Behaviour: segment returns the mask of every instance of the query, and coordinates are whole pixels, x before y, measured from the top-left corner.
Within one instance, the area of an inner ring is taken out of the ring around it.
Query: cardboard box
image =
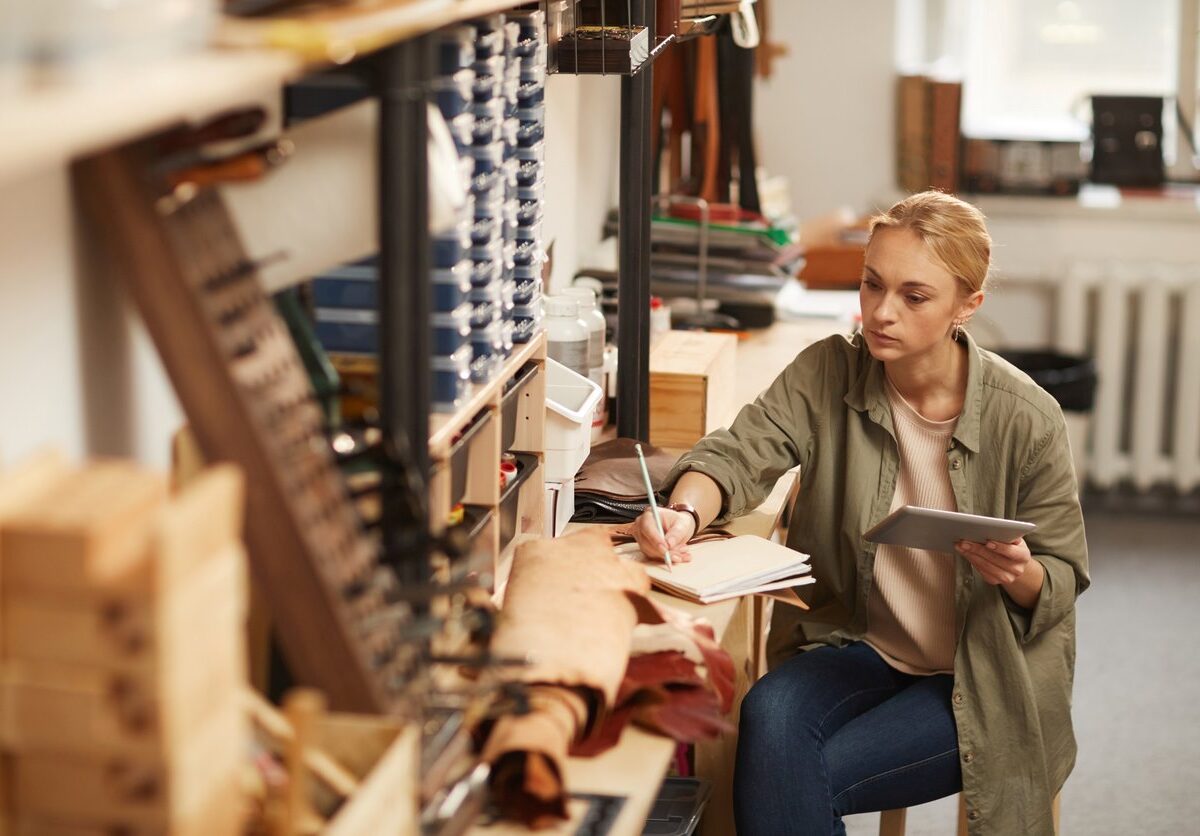
[[[709,432],[722,426],[731,419],[737,405],[734,403],[737,338],[733,335],[693,331],[670,331],[660,336],[651,349],[649,361],[650,381],[650,442],[655,446],[671,448],[689,448]]]

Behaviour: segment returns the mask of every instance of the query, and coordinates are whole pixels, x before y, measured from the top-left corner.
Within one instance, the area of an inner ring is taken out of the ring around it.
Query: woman
[[[730,428],[711,433],[679,461],[668,480],[670,503],[662,513],[666,543],[645,514],[634,528],[644,552],[687,560],[686,542],[696,530],[755,508],[785,470],[800,465],[801,491],[789,530],[788,546],[810,554],[816,584],[798,589],[811,609],[776,606],[768,642],[771,672],[755,684],[742,705],[735,777],[735,810],[739,835],[844,833],[842,815],[916,805],[963,790],[971,834],[1052,834],[1051,804],[1073,766],[1076,748],[1069,714],[1074,658],[1074,604],[1088,582],[1084,529],[1063,417],[1055,401],[1020,371],[976,345],[963,328],[983,302],[992,246],[980,211],[939,191],[905,198],[873,222],[860,292],[863,327],[855,338],[831,337],[804,350],[762,396],[742,410]],[[956,556],[867,543],[862,533],[904,503],[1034,522],[1038,529],[1017,542],[959,543]]]

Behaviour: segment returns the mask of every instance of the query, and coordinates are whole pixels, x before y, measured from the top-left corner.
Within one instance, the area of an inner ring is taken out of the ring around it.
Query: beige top
[[[893,668],[912,674],[953,673],[956,644],[955,561],[951,554],[880,544],[876,556],[873,587],[869,602],[867,631],[864,638]],[[885,389],[891,409],[900,463],[891,511],[907,505],[952,511],[957,510],[945,458],[958,418],[937,422],[922,417],[888,381]]]

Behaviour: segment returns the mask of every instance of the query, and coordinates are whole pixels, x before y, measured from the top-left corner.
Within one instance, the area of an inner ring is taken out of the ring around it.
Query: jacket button
[[[950,468],[956,471],[962,468],[962,460],[958,458],[953,458],[950,463]]]
[[[964,704],[965,700],[964,695],[960,692],[955,692],[953,695],[952,700],[955,706],[960,706]]]
[[[966,752],[963,756],[963,762],[970,764],[974,759],[974,754],[971,752]]]
[[[980,817],[980,813],[975,810],[971,810],[968,814],[968,819],[972,821],[978,821]]]

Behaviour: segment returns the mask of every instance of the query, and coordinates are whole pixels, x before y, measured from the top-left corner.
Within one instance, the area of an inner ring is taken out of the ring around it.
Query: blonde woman
[[[842,815],[916,805],[963,790],[971,834],[1052,834],[1051,804],[1074,764],[1076,747],[1069,714],[1075,647],[1075,599],[1089,584],[1083,523],[1063,418],[1057,403],[1018,369],[977,346],[964,327],[983,303],[992,243],[979,210],[940,192],[924,192],[901,201],[874,221],[860,290],[863,327],[855,338],[831,337],[803,351],[760,398],[743,409],[730,428],[711,433],[679,461],[670,478],[670,503],[664,512],[665,544],[645,514],[634,528],[644,551],[688,558],[685,544],[696,530],[754,508],[786,469],[801,466],[801,491],[789,532],[789,546],[810,554],[817,584],[801,588],[811,610],[776,606],[768,643],[771,671],[752,688],[741,709],[735,783],[738,834],[844,834]],[[861,534],[904,503],[1036,522],[1037,530],[1018,542],[960,543],[956,555],[866,543]]]

